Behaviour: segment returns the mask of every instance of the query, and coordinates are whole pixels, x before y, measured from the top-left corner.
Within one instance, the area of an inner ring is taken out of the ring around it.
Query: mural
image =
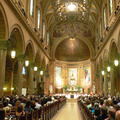
[[[71,86],[76,86],[77,84],[77,68],[69,68],[68,71],[68,84]]]
[[[90,67],[84,67],[84,85],[91,85],[91,71]]]
[[[72,23],[65,24],[64,22],[64,24],[57,26],[54,32],[53,31],[53,36],[54,38],[59,37],[60,37],[66,34],[71,35],[71,34],[74,35],[78,35],[87,37],[91,37],[92,36],[91,33],[90,29],[84,24]]]
[[[61,88],[62,86],[62,76],[61,72],[62,74],[61,67],[56,66],[55,69],[55,80],[56,88]]]

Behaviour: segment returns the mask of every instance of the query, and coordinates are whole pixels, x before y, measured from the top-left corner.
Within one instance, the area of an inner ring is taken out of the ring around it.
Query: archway
[[[33,63],[34,59],[34,49],[33,45],[31,41],[28,41],[28,44],[26,45],[25,54],[25,62],[26,60],[29,61],[29,65],[26,66],[26,64],[24,64],[24,68],[26,72],[25,73],[23,77],[23,88],[28,92],[26,93],[32,94],[33,92],[33,88],[34,88],[33,84],[34,80],[34,69],[33,71],[34,67],[34,61]]]
[[[109,56],[110,60],[109,58],[111,65],[111,70],[110,74],[111,84],[111,95],[116,95],[119,90],[120,92],[119,85],[118,87],[119,83],[119,69],[117,68],[120,68],[114,65],[115,60],[118,60],[119,58],[119,56],[116,44],[114,41],[114,39],[111,43],[110,47]]]
[[[35,66],[36,66],[38,70],[36,71],[34,71],[34,92],[35,94],[39,94],[39,90],[40,76],[40,72],[41,60],[41,56],[39,52],[39,50],[36,54],[35,61]]]
[[[19,28],[13,28],[13,29],[10,35],[10,39],[8,39],[8,44],[6,60],[6,65],[5,80],[5,87],[9,88],[8,89],[8,92],[5,94],[11,94],[12,96],[12,92],[14,94],[16,94],[16,89],[18,85],[17,86],[18,81],[17,83],[18,77],[18,62],[20,57],[23,53],[24,45],[23,41],[24,41],[22,37],[23,37],[23,36],[20,31]],[[16,53],[14,60],[11,56],[11,52],[13,49]]]

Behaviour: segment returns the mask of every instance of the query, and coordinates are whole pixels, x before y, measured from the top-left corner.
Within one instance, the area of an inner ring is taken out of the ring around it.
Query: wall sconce
[[[15,88],[11,88],[12,92],[14,89]]]
[[[41,43],[43,43],[43,39],[42,38],[40,39]]]
[[[109,65],[107,68],[108,73],[109,72],[110,72],[111,69]]]
[[[40,71],[40,75],[42,76],[43,75],[43,71]]]
[[[3,89],[4,91],[8,89],[4,87]]]
[[[106,28],[107,32],[109,30],[109,26],[107,26]]]
[[[103,42],[104,38],[103,40],[103,36],[100,41]]]
[[[36,65],[34,68],[34,71],[37,71],[38,69]]]
[[[14,59],[16,55],[16,51],[14,50],[12,50],[11,53],[11,58],[13,58]]]
[[[118,60],[115,60],[114,63],[115,66],[118,66],[119,63]]]
[[[101,74],[102,72],[102,76],[103,75],[106,73],[102,70]]]

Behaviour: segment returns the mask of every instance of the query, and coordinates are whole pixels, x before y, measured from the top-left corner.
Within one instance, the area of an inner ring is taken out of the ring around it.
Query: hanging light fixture
[[[114,63],[115,66],[118,66],[119,63],[118,60],[115,60]]]
[[[70,10],[68,11],[74,11],[76,9],[76,5],[72,3],[71,3],[66,7]]]
[[[15,88],[11,88],[12,92],[14,89]]]
[[[14,50],[12,50],[11,53],[11,58],[13,58],[14,59],[16,55],[16,51]]]
[[[107,68],[108,73],[109,72],[110,72],[111,69],[109,65]]]
[[[34,71],[37,71],[38,69],[36,65],[34,68]]]
[[[43,71],[40,71],[40,75],[43,75]]]
[[[26,60],[25,62],[25,66],[29,66],[29,60]]]
[[[102,72],[102,76],[103,75],[106,73],[102,70],[101,74]]]

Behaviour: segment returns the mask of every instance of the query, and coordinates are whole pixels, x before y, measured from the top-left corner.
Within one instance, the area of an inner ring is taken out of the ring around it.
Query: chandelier
[[[56,20],[60,22],[61,20],[61,22],[64,21],[77,21],[75,20],[79,21],[83,21],[86,22],[84,21],[88,20],[91,6],[92,2],[92,0],[51,0],[52,4],[55,14]]]

